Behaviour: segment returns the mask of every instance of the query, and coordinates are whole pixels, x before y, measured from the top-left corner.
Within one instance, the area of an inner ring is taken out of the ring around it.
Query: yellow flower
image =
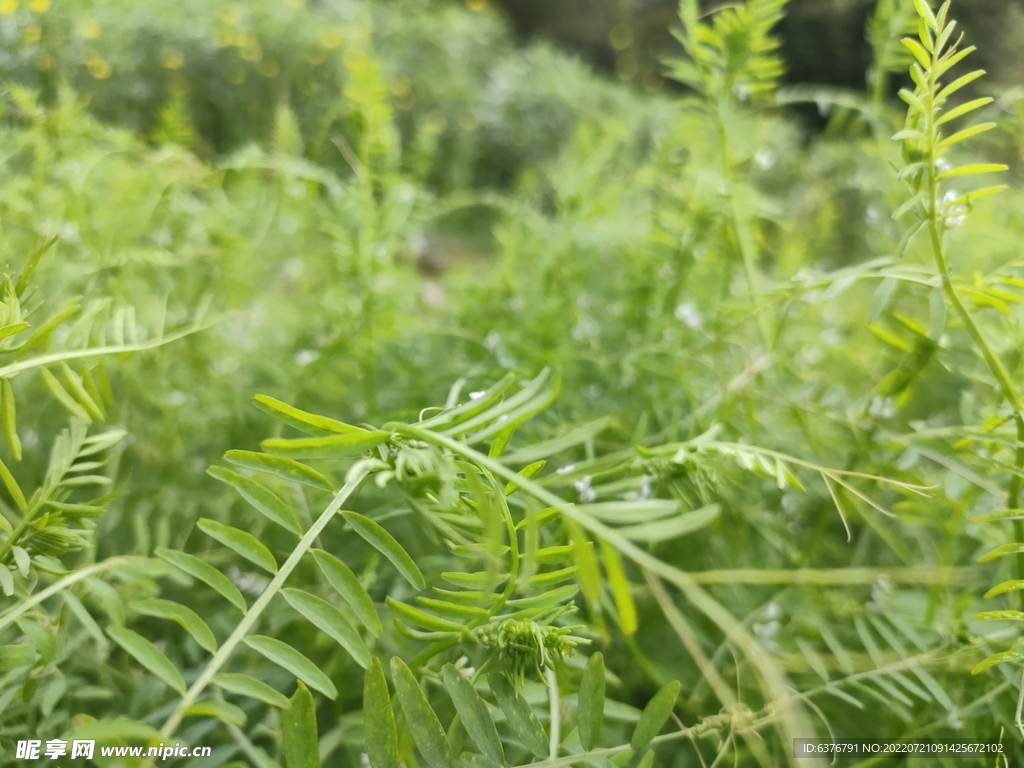
[[[340,30],[336,27],[331,26],[322,30],[319,36],[319,42],[326,50],[333,50],[340,46],[342,42],[342,36]]]
[[[8,15],[13,13],[18,10],[19,5],[18,0],[0,0],[0,15]]]
[[[222,13],[221,18],[223,22],[233,25],[238,23],[242,17],[242,10],[237,6],[234,5],[229,7]]]
[[[161,66],[170,70],[178,70],[182,68],[184,64],[184,57],[181,51],[176,49],[165,49],[161,55]]]
[[[33,12],[41,14],[47,12],[51,6],[51,0],[29,0],[28,6]]]
[[[30,44],[37,42],[41,39],[42,31],[40,27],[36,25],[30,25],[23,30],[22,35],[23,42]]]
[[[95,39],[99,34],[101,30],[100,25],[93,19],[88,19],[80,24],[78,30],[81,37],[88,40]]]
[[[97,52],[93,51],[88,54],[85,65],[92,77],[101,80],[109,78],[112,73],[112,66]]]

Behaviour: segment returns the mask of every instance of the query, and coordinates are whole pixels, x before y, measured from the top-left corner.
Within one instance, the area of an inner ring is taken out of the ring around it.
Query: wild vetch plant
[[[503,38],[497,16],[417,0],[320,8],[262,2],[131,10],[160,48],[149,62],[121,23],[119,2],[0,8],[0,33],[20,39],[0,123],[0,225],[5,262],[25,264],[0,286],[0,411],[5,438],[0,475],[0,765],[14,764],[18,740],[95,739],[102,745],[211,745],[207,766],[598,766],[795,765],[794,737],[995,739],[1023,729],[1019,600],[1024,583],[1024,416],[1019,388],[1021,315],[1020,96],[982,81],[948,3],[880,0],[868,23],[867,92],[784,86],[778,27],[788,9],[784,0],[750,0],[713,9],[681,0],[678,56],[666,62],[679,93],[641,96],[592,77],[545,48],[477,44]],[[829,120],[813,134],[789,106],[811,101]]]

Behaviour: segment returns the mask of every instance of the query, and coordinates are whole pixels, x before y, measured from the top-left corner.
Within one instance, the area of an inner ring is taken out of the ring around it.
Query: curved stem
[[[657,558],[628,539],[615,529],[593,518],[531,479],[523,477],[504,465],[457,440],[414,426],[396,422],[384,425],[383,429],[402,434],[443,447],[508,481],[514,481],[521,489],[546,505],[557,508],[561,514],[610,544],[641,567],[649,570],[680,588],[690,603],[707,616],[729,638],[740,648],[757,672],[766,695],[780,703],[778,715],[783,738],[787,740],[814,732],[801,707],[786,699],[790,688],[776,660],[771,657],[743,625],[684,571]],[[808,768],[825,765],[820,761],[808,761]]]
[[[319,535],[345,502],[357,489],[366,475],[350,480],[334,497],[329,505],[303,537],[267,587],[222,645],[203,671],[183,697],[162,728],[160,734],[162,739],[169,739],[181,722],[187,709],[194,704],[219,670],[226,664],[234,650],[243,639],[284,584],[288,577]]]

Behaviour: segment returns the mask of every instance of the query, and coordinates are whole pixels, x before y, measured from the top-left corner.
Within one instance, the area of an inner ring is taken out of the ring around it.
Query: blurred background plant
[[[921,171],[898,91],[919,58],[900,41],[918,33],[921,4],[756,1],[716,9],[688,0],[665,15],[655,5],[547,6],[566,16],[597,72],[577,57],[515,36],[546,17],[532,4],[509,4],[511,20],[485,1],[121,3],[0,0],[0,257],[16,282],[25,256],[58,237],[33,274],[37,300],[26,336],[78,296],[91,325],[69,315],[50,329],[50,349],[7,342],[16,361],[100,342],[167,341],[164,329],[202,330],[127,357],[118,348],[53,376],[72,408],[43,374],[12,380],[22,462],[10,443],[1,457],[27,489],[47,485],[52,444],[74,415],[65,440],[91,448],[74,405],[117,427],[113,461],[80,456],[99,481],[121,489],[93,503],[74,496],[55,503],[90,506],[88,547],[33,551],[0,530],[12,595],[0,603],[0,765],[14,761],[13,742],[108,727],[108,738],[148,738],[169,720],[179,677],[143,674],[134,637],[152,642],[189,686],[206,667],[204,652],[231,635],[239,620],[197,572],[251,604],[269,579],[224,541],[223,527],[255,535],[275,562],[285,562],[295,543],[205,470],[227,450],[256,448],[268,436],[267,418],[248,404],[256,392],[354,425],[410,424],[470,402],[510,370],[524,380],[556,368],[561,395],[488,448],[512,473],[546,459],[531,492],[508,496],[517,517],[560,505],[672,500],[658,526],[622,538],[553,524],[543,545],[598,552],[592,569],[570,574],[581,588],[565,627],[582,624],[589,643],[558,669],[563,754],[579,748],[577,689],[585,660],[602,650],[608,685],[605,748],[627,741],[640,710],[672,678],[683,683],[674,712],[694,740],[657,747],[657,766],[696,766],[718,754],[745,764],[780,764],[788,747],[772,729],[798,723],[820,735],[991,737],[1015,729],[1019,649],[1013,614],[972,618],[995,609],[1016,609],[1011,478],[1020,476],[1013,398],[1008,400],[942,284],[927,232],[908,226],[906,181]],[[967,39],[994,76],[965,84],[954,103],[990,98],[971,117],[997,126],[965,146],[950,146],[943,174],[966,165],[1005,165],[1009,191],[974,203],[970,176],[952,174],[931,209],[941,209],[954,290],[1014,381],[1020,381],[1023,104],[1014,44],[1018,4],[963,3]],[[495,467],[453,456],[442,443],[394,444],[374,471],[409,473],[393,496],[371,489],[352,503],[407,547],[432,588],[467,555],[444,529],[456,514],[463,546],[499,547],[475,498],[501,495]],[[447,726],[465,688],[440,664],[474,665],[480,648],[422,659],[423,648],[394,629],[395,614],[414,601],[409,585],[378,551],[331,530],[316,547],[343,559],[380,614],[383,634],[363,625],[360,641],[381,657],[402,656]],[[218,745],[203,766],[243,760],[263,766],[297,760],[283,747],[280,691],[292,696],[294,675],[249,655],[245,672],[274,688],[187,716],[188,741]],[[336,700],[314,688],[324,764],[356,765],[368,750],[353,654],[278,608],[260,614],[260,634],[289,641],[343,692]],[[321,511],[310,487],[274,479],[268,487],[305,532]],[[424,503],[411,476],[471,484],[486,470],[486,491],[461,486],[455,509]],[[536,716],[551,731],[550,691],[535,672],[526,689]],[[189,553],[227,578],[227,587],[192,562],[192,573],[170,567]],[[7,481],[2,512],[13,531],[23,517]],[[89,567],[110,568],[41,597],[43,590]],[[89,395],[102,358],[110,396]],[[565,43],[570,36],[550,18],[545,36]],[[185,602],[209,634],[165,597]],[[322,470],[339,488],[345,466]],[[1011,557],[974,562],[999,546]],[[400,709],[404,755],[414,754]],[[296,571],[315,592],[312,566]]]

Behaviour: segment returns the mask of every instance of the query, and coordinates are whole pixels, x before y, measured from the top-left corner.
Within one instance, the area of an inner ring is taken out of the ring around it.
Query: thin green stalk
[[[346,483],[313,525],[306,533],[264,591],[225,641],[200,675],[182,698],[175,710],[168,718],[160,732],[161,738],[169,739],[180,724],[188,708],[193,705],[221,668],[226,664],[234,650],[243,639],[284,584],[288,577],[317,538],[341,507],[361,484],[365,476],[360,476]]]
[[[927,157],[928,211],[927,226],[936,267],[941,279],[944,294],[961,319],[990,370],[996,379],[1003,394],[1013,411],[1019,441],[1024,442],[1024,403],[1008,371],[993,350],[979,327],[957,293],[951,277],[951,270],[944,251],[938,210],[939,204],[939,181],[937,175],[937,109],[935,101],[938,85],[935,72],[939,62],[940,51],[937,44],[932,52],[932,62],[928,72],[929,81],[927,111]],[[1007,508],[1017,508],[1022,482],[1020,475],[1013,475],[1011,479],[1007,497]],[[1014,559],[1015,578],[1024,579],[1024,554]],[[1014,534],[1017,541],[1024,541],[1024,521],[1014,520]],[[1018,469],[1024,467],[1024,447],[1017,447],[1015,462]],[[944,14],[939,27],[945,26]]]
[[[211,323],[186,329],[154,340],[132,344],[112,345],[74,350],[68,350],[39,356],[9,364],[4,366],[0,366],[0,378],[9,378],[21,372],[65,361],[102,356],[113,356],[154,349],[210,327]]]
[[[549,696],[549,718],[550,724],[549,755],[552,760],[558,759],[559,746],[561,740],[560,731],[560,700],[556,672],[551,668],[547,668],[545,672]]]
[[[758,309],[760,291],[757,273],[757,247],[749,221],[741,212],[736,198],[727,122],[723,114],[722,96],[716,96],[711,87],[711,79],[699,54],[701,44],[697,35],[700,13],[696,0],[685,0],[681,3],[680,11],[684,24],[690,54],[703,82],[703,90],[709,116],[713,122],[718,138],[719,150],[729,207],[729,216],[739,247],[750,297],[757,320],[759,331],[766,349],[770,349],[770,333],[766,317]]]
[[[111,557],[99,563],[93,564],[71,573],[55,582],[51,585],[18,604],[0,616],[0,631],[10,625],[23,615],[50,597],[91,576],[137,561],[142,562],[144,558],[129,556]]]

